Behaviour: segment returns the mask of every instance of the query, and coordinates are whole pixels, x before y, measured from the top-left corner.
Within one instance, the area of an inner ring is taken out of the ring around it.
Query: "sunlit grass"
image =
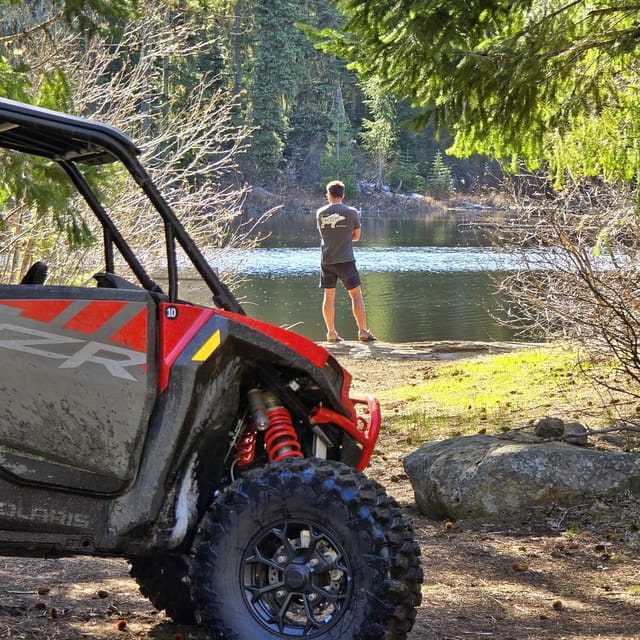
[[[494,433],[533,424],[546,415],[559,417],[566,421],[578,421],[593,429],[602,427],[610,421],[614,410],[620,408],[620,400],[611,396],[602,385],[594,385],[594,380],[613,381],[617,374],[609,363],[579,362],[577,351],[561,346],[525,349],[511,353],[458,361],[433,367],[424,382],[404,386],[379,393],[385,424],[385,436],[403,440],[406,445],[413,446],[426,441],[483,432]]]

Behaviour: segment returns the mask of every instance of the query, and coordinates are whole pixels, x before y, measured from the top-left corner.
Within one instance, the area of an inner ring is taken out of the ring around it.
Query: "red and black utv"
[[[207,624],[212,637],[258,640],[305,638],[320,640],[401,639],[411,630],[421,595],[422,572],[412,530],[396,503],[379,484],[363,475],[381,427],[377,400],[350,394],[350,374],[322,347],[290,331],[248,317],[163,198],[138,159],[139,150],[125,134],[106,124],[0,99],[0,147],[7,163],[16,152],[54,163],[62,169],[102,227],[104,263],[86,286],[48,285],[46,264],[37,261],[18,285],[0,285],[0,389],[0,554],[49,557],[81,554],[126,557],[143,594],[178,622]],[[166,243],[166,271],[154,280],[119,228],[85,172],[106,163],[121,163],[157,213],[157,227]],[[209,289],[214,303],[210,308],[180,299],[178,249]],[[127,279],[115,266],[127,264]]]

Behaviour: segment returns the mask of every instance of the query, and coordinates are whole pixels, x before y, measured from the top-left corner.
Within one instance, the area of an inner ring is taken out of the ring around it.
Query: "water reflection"
[[[470,224],[478,214],[447,213],[430,215],[421,219],[366,218],[362,219],[362,237],[358,245],[364,247],[393,247],[404,246],[427,247],[486,246],[491,244],[483,230]],[[314,215],[275,214],[266,224],[258,226],[255,234],[262,237],[260,245],[267,248],[280,247],[318,247],[319,240]]]
[[[379,339],[392,342],[440,340],[509,340],[513,338],[513,332],[496,321],[491,315],[497,312],[499,300],[491,291],[490,273],[482,272],[434,273],[402,272],[364,272],[363,277],[363,288],[369,324]],[[235,290],[249,315],[281,326],[292,327],[299,333],[317,341],[324,340],[325,332],[320,310],[322,295],[317,276],[299,275],[276,277],[253,276]],[[338,332],[346,339],[355,339],[355,325],[351,315],[349,298],[345,291],[339,287],[336,300],[336,324]]]

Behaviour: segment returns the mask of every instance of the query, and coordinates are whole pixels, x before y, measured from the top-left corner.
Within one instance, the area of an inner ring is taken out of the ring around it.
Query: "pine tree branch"
[[[39,32],[47,30],[50,26],[62,18],[64,14],[60,11],[49,19],[21,32],[2,37],[0,37],[0,45],[4,45],[27,38]]]

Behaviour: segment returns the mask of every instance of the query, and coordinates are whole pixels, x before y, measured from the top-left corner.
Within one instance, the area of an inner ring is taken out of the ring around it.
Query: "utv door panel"
[[[74,490],[111,494],[123,491],[135,477],[151,411],[157,392],[156,361],[156,304],[149,292],[67,287],[0,286],[0,391],[5,399],[0,408],[0,470],[23,482],[54,485]]]

